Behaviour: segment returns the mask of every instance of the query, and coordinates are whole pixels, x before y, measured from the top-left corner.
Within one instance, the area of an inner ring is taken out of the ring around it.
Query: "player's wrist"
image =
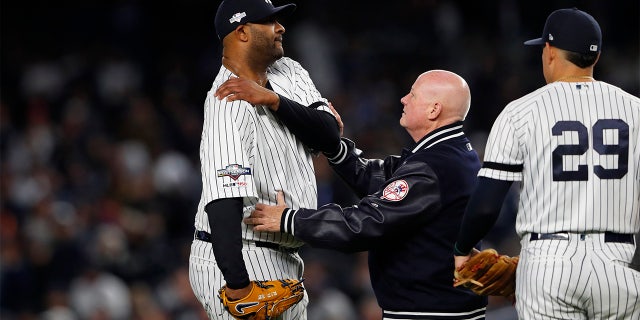
[[[235,280],[228,280],[226,284],[226,287],[232,290],[240,290],[248,288],[250,286],[251,282],[248,277],[248,275],[243,279]]]
[[[235,301],[240,300],[250,295],[253,288],[253,285],[250,281],[248,284],[241,288],[237,289],[233,289],[227,286],[226,293],[227,291],[227,296],[230,301]]]
[[[280,104],[281,98],[280,100],[280,95],[272,91],[270,91],[269,95],[272,97],[267,105],[271,110],[275,112],[279,110]]]

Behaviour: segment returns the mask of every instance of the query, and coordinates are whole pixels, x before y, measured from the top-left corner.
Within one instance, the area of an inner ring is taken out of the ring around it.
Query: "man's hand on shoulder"
[[[236,77],[232,77],[225,81],[216,91],[214,95],[220,100],[225,98],[229,101],[243,100],[248,102],[253,105],[263,105],[269,107],[272,111],[277,111],[279,106],[280,100],[279,96],[274,92],[261,86],[252,80]]]

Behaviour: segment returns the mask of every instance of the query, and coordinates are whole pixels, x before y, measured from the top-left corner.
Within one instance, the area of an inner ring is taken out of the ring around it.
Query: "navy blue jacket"
[[[402,156],[390,156],[383,160],[364,159],[352,141],[342,138],[340,153],[330,159],[331,164],[342,179],[361,197],[361,201],[352,207],[342,208],[335,204],[328,204],[316,210],[306,209],[286,209],[282,217],[281,229],[304,241],[313,247],[339,250],[344,252],[369,251],[369,266],[372,285],[379,304],[385,310],[429,312],[463,312],[484,307],[487,303],[486,298],[478,296],[465,289],[452,287],[454,266],[452,251],[464,211],[475,184],[480,164],[479,158],[462,131],[462,122],[457,122],[430,133],[408,149],[403,150]]]

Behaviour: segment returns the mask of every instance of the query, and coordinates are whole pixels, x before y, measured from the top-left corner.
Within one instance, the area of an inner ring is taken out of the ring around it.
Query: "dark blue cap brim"
[[[275,8],[270,14],[264,17],[257,19],[253,21],[258,21],[263,20],[267,18],[276,16],[277,17],[283,17],[288,16],[294,12],[296,8],[295,4],[290,3],[282,6],[276,7]]]
[[[524,42],[524,45],[543,45],[547,42],[545,40],[541,38],[536,38],[538,39],[532,39]]]

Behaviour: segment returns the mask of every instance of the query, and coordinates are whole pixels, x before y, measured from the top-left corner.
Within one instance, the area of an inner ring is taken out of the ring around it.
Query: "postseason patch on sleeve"
[[[382,193],[381,199],[392,201],[399,201],[405,198],[408,193],[409,189],[408,183],[404,180],[397,180],[388,184],[385,188]]]
[[[247,167],[243,167],[243,165],[239,164],[230,164],[225,167],[225,168],[217,170],[217,176],[220,177],[228,177],[235,181],[236,180],[242,175],[251,175],[251,168]]]

